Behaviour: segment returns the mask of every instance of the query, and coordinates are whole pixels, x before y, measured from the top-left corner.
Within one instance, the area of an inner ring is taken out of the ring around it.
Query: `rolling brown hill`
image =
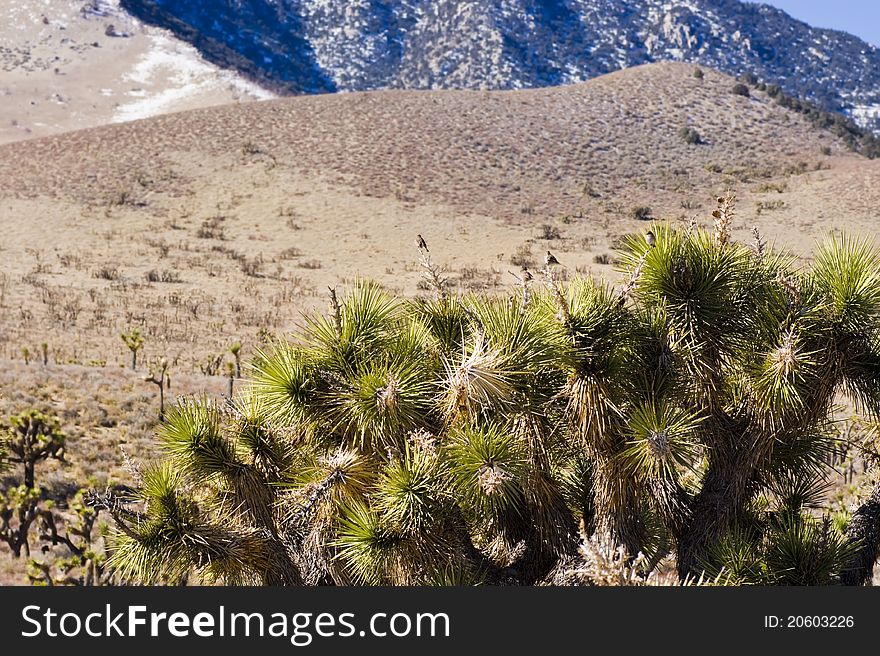
[[[713,72],[698,80],[689,64],[656,64],[625,70],[574,86],[507,92],[455,91],[425,92],[392,91],[300,97],[240,106],[232,105],[169,115],[14,145],[0,152],[0,171],[16,195],[48,194],[91,202],[107,193],[110,184],[131,185],[140,179],[193,178],[192,157],[213,161],[246,150],[269,156],[284,169],[353,184],[371,196],[405,195],[419,201],[443,201],[461,210],[513,217],[526,205],[543,216],[568,211],[582,203],[585,184],[604,198],[627,193],[672,203],[684,190],[718,184],[711,170],[746,171],[752,177],[770,177],[800,160],[815,160],[823,146],[842,152],[835,140],[759,93],[750,98],[732,94],[733,79]],[[688,145],[678,133],[684,127],[696,128],[706,145]],[[180,185],[158,184],[155,191],[180,190]]]
[[[507,268],[540,261],[547,246],[563,253],[568,269],[612,274],[605,258],[618,235],[640,227],[632,208],[646,206],[654,217],[707,218],[714,194],[731,186],[741,195],[742,234],[755,223],[799,249],[826,229],[871,227],[878,167],[754,89],[750,97],[732,94],[733,79],[708,69],[700,80],[688,64],[655,64],[621,71],[576,86],[505,92],[455,91],[421,92],[391,91],[302,97],[202,109],[0,146],[0,223],[4,231],[4,307],[0,324],[6,357],[15,357],[28,340],[57,342],[63,360],[126,359],[117,332],[131,325],[143,325],[155,350],[190,359],[189,369],[234,338],[290,327],[301,308],[315,305],[321,289],[356,275],[372,276],[399,290],[414,294],[419,278],[412,238],[421,231],[457,284],[478,289],[511,283]],[[681,130],[695,129],[703,143],[688,143]]]
[[[657,64],[622,71],[571,87],[505,92],[457,91],[391,91],[300,97],[195,110],[0,146],[0,358],[5,376],[0,387],[0,411],[13,412],[35,404],[64,416],[74,470],[64,475],[80,482],[102,457],[117,473],[123,466],[114,445],[123,443],[134,456],[148,452],[155,410],[155,389],[142,381],[145,363],[135,373],[125,370],[130,357],[118,333],[138,326],[147,338],[139,362],[169,358],[175,393],[225,389],[220,361],[230,361],[229,345],[241,339],[246,359],[260,341],[293,329],[304,310],[327,307],[327,286],[343,285],[357,275],[375,278],[393,290],[411,295],[423,293],[414,236],[421,232],[454,287],[478,291],[515,292],[514,272],[522,265],[539,267],[548,248],[556,254],[566,274],[591,273],[618,282],[612,245],[623,234],[648,228],[633,209],[658,219],[709,221],[715,194],[733,187],[739,198],[735,237],[748,240],[753,225],[778,244],[808,255],[814,240],[832,229],[873,234],[880,200],[880,164],[850,152],[837,139],[753,89],[750,97],[732,94],[734,79],[709,70],[698,80],[691,65]],[[681,131],[695,129],[703,144],[689,144]],[[96,455],[93,437],[114,448]]]
[[[838,140],[754,89],[750,97],[732,94],[733,78],[708,70],[700,80],[688,64],[655,64],[621,71],[576,86],[505,92],[457,91],[420,92],[390,91],[300,97],[195,110],[0,146],[0,218],[5,240],[0,344],[8,357],[19,357],[20,348],[47,340],[68,360],[126,361],[118,331],[139,324],[148,334],[148,350],[169,355],[189,371],[239,337],[251,342],[258,330],[289,329],[302,309],[322,304],[326,286],[360,274],[376,278],[397,290],[415,294],[420,278],[412,238],[421,231],[456,285],[482,290],[515,282],[505,271],[521,264],[539,264],[547,247],[563,254],[568,270],[615,275],[608,263],[612,243],[623,233],[644,228],[632,208],[646,206],[654,217],[707,219],[714,194],[732,186],[739,194],[743,236],[753,224],[800,249],[828,228],[872,228],[878,164],[849,152]],[[698,132],[702,144],[688,143],[681,132],[686,126]]]

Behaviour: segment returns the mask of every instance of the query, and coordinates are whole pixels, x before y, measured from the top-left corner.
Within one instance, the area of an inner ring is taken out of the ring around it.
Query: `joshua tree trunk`
[[[714,460],[709,466],[702,489],[694,500],[691,518],[679,539],[678,552],[678,574],[682,580],[698,572],[700,563],[715,540],[725,532],[739,513],[743,503],[748,497],[743,478],[734,463],[725,463]]]
[[[136,349],[131,351],[132,355],[131,366],[132,370],[136,370],[137,358],[137,353]]]
[[[877,483],[873,489],[870,497],[854,513],[847,529],[847,537],[850,543],[858,545],[858,550],[841,573],[841,582],[845,585],[863,585],[872,581],[874,565],[880,553],[880,483]]]
[[[36,460],[28,458],[23,458],[24,481],[24,485],[29,490],[34,488],[35,484],[35,466]]]
[[[707,428],[713,431],[709,461],[702,487],[691,504],[690,518],[678,536],[678,574],[681,579],[699,574],[701,560],[705,558],[714,543],[730,529],[750,497],[752,477],[762,456],[761,440],[748,439],[749,429],[727,416],[716,416],[711,419]]]

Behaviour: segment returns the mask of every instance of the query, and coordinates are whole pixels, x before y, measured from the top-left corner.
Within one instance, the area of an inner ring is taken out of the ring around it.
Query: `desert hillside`
[[[738,234],[745,239],[755,224],[769,237],[802,251],[829,229],[872,230],[879,164],[849,152],[834,138],[754,90],[749,98],[731,93],[734,79],[708,70],[700,80],[688,64],[655,64],[622,71],[575,86],[508,92],[450,91],[424,92],[389,91],[301,97],[202,109],[0,146],[0,219],[4,232],[2,352],[5,357],[21,359],[20,349],[47,341],[59,361],[126,363],[120,330],[139,325],[147,335],[146,353],[171,357],[178,368],[191,372],[239,338],[252,345],[257,333],[290,330],[302,310],[325,304],[326,288],[358,275],[375,278],[395,290],[417,294],[420,279],[413,239],[420,232],[456,286],[480,290],[513,284],[508,269],[540,263],[547,248],[557,252],[570,273],[591,271],[614,278],[612,247],[620,234],[645,228],[645,217],[706,221],[715,194],[732,187],[740,196]],[[695,129],[702,143],[688,143],[682,129]]]
[[[624,233],[646,230],[651,219],[708,223],[716,194],[732,187],[739,197],[734,236],[747,240],[754,225],[776,244],[808,255],[815,239],[832,230],[873,233],[880,196],[880,161],[867,160],[753,88],[749,97],[732,93],[734,79],[706,69],[699,79],[690,65],[656,64],[623,71],[575,86],[523,91],[370,92],[291,98],[202,109],[0,145],[0,358],[4,362],[0,398],[2,416],[35,406],[59,415],[69,436],[70,466],[50,470],[47,484],[58,490],[127,479],[120,446],[135,458],[151,458],[157,407],[156,388],[142,381],[149,365],[164,356],[170,363],[172,394],[225,394],[224,362],[231,362],[230,346],[241,341],[244,360],[263,342],[294,329],[304,311],[327,307],[327,289],[364,275],[406,295],[425,294],[414,239],[421,233],[455,289],[504,293],[517,283],[508,272],[540,265],[548,248],[561,260],[563,275],[592,274],[618,282],[613,245]],[[119,333],[135,328],[146,337],[134,372]],[[0,562],[0,581],[21,581],[21,564]]]

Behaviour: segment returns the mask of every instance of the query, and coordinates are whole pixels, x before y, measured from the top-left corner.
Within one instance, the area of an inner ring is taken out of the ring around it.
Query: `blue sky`
[[[849,32],[876,46],[880,46],[880,2],[876,0],[761,0],[765,3],[779,8],[794,17],[816,27],[832,28]]]

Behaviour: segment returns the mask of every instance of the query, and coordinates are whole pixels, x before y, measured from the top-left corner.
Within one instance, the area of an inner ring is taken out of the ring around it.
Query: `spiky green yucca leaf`
[[[407,444],[401,456],[388,463],[378,481],[372,498],[376,508],[405,534],[416,535],[428,529],[439,520],[446,504],[451,504],[451,495],[445,470],[438,453],[429,449]]]
[[[650,249],[642,239],[630,238],[622,258],[623,267],[632,272],[641,256],[645,257],[643,269],[636,285],[636,297],[649,307],[663,305],[675,338],[711,356],[729,354],[747,346],[748,331],[753,315],[750,311],[750,294],[755,272],[750,250],[734,243],[718,249],[713,235],[698,228],[688,233],[658,226],[656,245]],[[706,366],[715,366],[707,361]]]
[[[764,473],[770,477],[786,477],[791,471],[795,476],[810,478],[815,475],[826,475],[831,457],[837,453],[838,445],[828,426],[814,426],[808,431],[795,430],[793,434],[787,435],[783,431],[774,443],[770,460],[766,463]]]
[[[339,384],[328,389],[322,396],[320,402],[326,424],[332,433],[337,433],[367,449],[383,449],[402,440],[406,433],[430,424],[430,411],[435,397],[435,384],[430,375],[430,371],[425,369],[423,359],[394,362],[377,362],[348,373]]]
[[[706,558],[701,561],[700,565],[703,572],[708,578],[723,576],[730,585],[759,585],[766,582],[766,567],[761,549],[760,534],[750,528],[736,527],[713,546]]]
[[[356,367],[359,361],[370,357],[373,352],[381,351],[385,340],[397,331],[404,307],[401,302],[384,291],[378,283],[359,279],[341,303],[339,316],[312,315],[307,318],[304,334],[305,342],[313,347],[316,358],[334,368],[348,369]]]
[[[619,456],[625,468],[640,478],[677,481],[682,471],[692,468],[699,450],[698,442],[695,433],[703,418],[698,413],[682,409],[663,401],[657,402],[653,401],[636,406],[627,417],[626,437],[627,445]]]
[[[565,347],[564,336],[557,322],[538,308],[523,308],[521,302],[517,301],[512,303],[499,298],[471,301],[474,314],[478,319],[486,341],[488,348],[496,353],[506,369],[519,374],[534,373],[556,368],[561,352]]]
[[[485,426],[460,426],[449,435],[445,448],[456,490],[463,502],[480,512],[491,512],[520,511],[523,502],[522,483],[527,467],[527,461],[521,447],[510,430],[500,424],[489,424]]]
[[[595,524],[594,470],[591,461],[583,455],[579,454],[565,464],[558,473],[557,477],[560,481],[560,489],[569,506],[583,522],[587,534],[591,534]]]
[[[338,557],[350,571],[355,582],[362,585],[379,585],[400,582],[398,577],[403,569],[402,559],[405,546],[403,538],[381,515],[362,503],[356,502],[340,508],[338,535],[334,545],[338,550]]]
[[[842,388],[847,397],[854,402],[857,410],[862,413],[880,417],[880,331],[871,336],[858,336],[846,340],[846,354],[837,353],[842,381]]]
[[[761,412],[782,415],[789,412],[801,410],[805,407],[814,390],[819,371],[816,351],[808,351],[798,332],[789,329],[781,335],[778,342],[763,354],[763,358],[756,365],[752,377],[755,400]]]
[[[251,384],[253,395],[259,397],[264,404],[269,417],[284,425],[298,424],[309,420],[312,416],[312,406],[319,383],[319,371],[313,358],[302,348],[281,342],[272,352],[258,351],[254,367],[254,377]]]
[[[290,479],[281,483],[281,486],[294,492],[297,503],[287,505],[284,509],[285,521],[289,523],[308,518],[306,511],[316,511],[317,516],[332,516],[340,506],[348,506],[363,500],[367,492],[373,485],[378,475],[376,463],[369,457],[354,449],[339,448],[333,451],[307,455],[295,470],[288,472]]]
[[[446,372],[440,397],[441,412],[449,420],[472,417],[484,410],[509,406],[513,400],[516,389],[514,378],[519,372],[506,370],[504,360],[500,353],[490,349],[483,337],[478,335],[470,351],[463,354],[461,361],[444,361]]]
[[[232,438],[241,460],[255,465],[277,477],[293,463],[293,452],[288,441],[282,438],[270,424],[270,414],[266,402],[263,397],[250,391],[236,398],[233,403],[235,418],[232,430]]]
[[[628,342],[633,326],[632,317],[617,295],[606,284],[599,284],[591,279],[577,277],[570,282],[563,299],[568,306],[569,324],[566,328],[569,333],[556,339],[565,344],[565,351],[558,345],[555,353],[557,359],[568,368],[578,373],[611,376],[621,373],[621,359],[628,354]],[[559,299],[554,299],[552,294],[537,295],[539,310],[546,321],[555,314]]]
[[[176,580],[182,578],[191,570],[193,563],[184,541],[187,534],[195,527],[198,513],[194,503],[182,492],[183,477],[181,472],[167,461],[148,468],[143,474],[143,482],[137,493],[149,510],[149,518],[137,524],[137,540],[122,531],[117,535],[110,561],[111,565],[125,578],[146,582],[157,582],[165,579]]]
[[[606,444],[623,413],[623,407],[635,387],[633,377],[633,360],[630,340],[633,326],[629,312],[607,286],[598,284],[591,280],[576,278],[569,286],[565,299],[569,309],[568,342],[566,351],[560,353],[560,364],[568,374],[561,395],[567,403],[566,413],[580,438],[595,446]],[[552,313],[555,301],[544,295],[542,306],[545,313]]]
[[[827,300],[832,319],[846,332],[852,335],[867,332],[876,328],[880,317],[880,251],[871,241],[845,236],[831,236],[817,251],[812,271],[812,278]]]
[[[837,575],[850,560],[858,545],[848,544],[843,535],[835,530],[830,519],[817,520],[809,516],[789,515],[782,516],[778,525],[774,526],[769,533],[766,559],[770,581],[776,585],[828,585],[836,582]]]
[[[467,563],[459,562],[450,563],[446,562],[440,566],[432,568],[427,574],[424,585],[436,587],[453,587],[476,586],[485,584],[486,580],[485,573],[472,566]]]
[[[437,343],[440,354],[450,358],[461,352],[466,342],[471,335],[471,321],[458,299],[448,298],[427,300],[421,299],[412,302],[411,311],[416,321],[423,324]]]
[[[183,401],[165,413],[165,422],[158,428],[158,436],[163,449],[184,472],[193,477],[202,478],[221,473],[229,473],[239,467],[240,463],[237,459],[234,446],[224,435],[222,429],[220,412],[212,402],[195,399]]]
[[[822,473],[794,471],[790,469],[783,469],[775,473],[768,486],[770,490],[778,501],[780,512],[800,515],[803,510],[819,509],[823,506],[828,493],[833,486]]]
[[[206,581],[217,581],[229,584],[254,584],[271,569],[278,567],[278,555],[272,553],[263,529],[239,524],[231,515],[205,513],[185,492],[183,475],[167,461],[148,468],[143,474],[143,483],[138,495],[145,501],[147,514],[127,530],[113,533],[109,564],[122,578],[146,584],[177,583],[195,571],[204,576]]]

